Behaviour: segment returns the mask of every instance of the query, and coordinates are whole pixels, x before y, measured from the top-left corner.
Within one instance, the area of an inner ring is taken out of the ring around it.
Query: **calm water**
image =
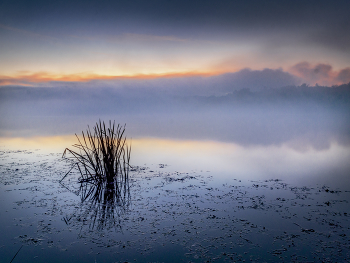
[[[103,215],[100,207],[87,201],[82,203],[76,192],[78,174],[73,172],[60,184],[60,180],[71,166],[61,158],[63,150],[76,142],[74,136],[39,137],[23,138],[1,138],[0,172],[1,236],[0,240],[1,262],[10,262],[20,248],[13,262],[158,262],[251,261],[255,262],[290,261],[308,261],[343,262],[350,257],[349,241],[350,233],[350,184],[349,180],[350,162],[350,146],[333,140],[328,147],[317,148],[295,141],[265,145],[243,145],[238,143],[209,140],[197,140],[141,137],[132,139],[132,160],[133,168],[131,174],[130,205],[114,207],[114,211]]]

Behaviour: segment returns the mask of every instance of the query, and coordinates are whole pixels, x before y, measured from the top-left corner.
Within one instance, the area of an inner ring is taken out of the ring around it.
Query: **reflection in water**
[[[95,227],[99,230],[106,228],[110,228],[119,225],[119,216],[126,211],[130,203],[130,198],[129,183],[127,180],[121,189],[116,186],[116,184],[110,183],[93,184],[86,182],[81,182],[80,193],[81,201],[87,203],[87,206],[84,215],[85,218],[90,218],[90,228],[95,228]]]
[[[72,224],[74,220],[74,223],[82,223],[82,227],[89,224],[89,228],[98,230],[107,229],[120,226],[119,217],[127,211],[131,201],[130,194],[129,177],[122,184],[116,181],[109,183],[105,181],[94,182],[80,179],[74,180],[68,176],[67,176],[59,183],[64,187],[75,194],[80,197],[81,204],[72,214],[64,216],[63,221],[68,225]],[[118,187],[118,183],[123,186]]]
[[[82,139],[77,138],[79,143],[73,145],[74,150],[66,148],[63,154],[63,157],[75,163],[67,174],[62,178],[60,182],[64,179],[75,166],[78,170],[80,175],[79,182],[80,186],[78,192],[83,203],[88,199],[89,205],[88,213],[92,219],[92,228],[98,220],[98,228],[102,228],[109,224],[114,224],[116,207],[120,207],[124,208],[128,204],[130,199],[129,182],[130,153],[132,149],[126,144],[125,127],[109,122],[109,127],[103,122],[99,121],[93,129],[93,134],[90,129],[82,133]]]
[[[285,180],[299,186],[306,184],[323,184],[342,188],[350,185],[349,170],[350,146],[333,142],[328,149],[321,150],[310,147],[305,143],[303,149],[298,148],[295,144],[290,143],[268,146],[244,146],[234,143],[226,143],[214,141],[175,140],[156,138],[133,138],[133,148],[132,165],[146,165],[163,163],[168,165],[162,170],[183,172],[194,171],[209,171],[215,174],[216,178],[222,180],[229,178],[260,180],[271,178]],[[56,152],[63,152],[65,145],[74,144],[74,136],[55,137],[13,138],[0,138],[0,144],[7,149],[19,150],[24,149],[43,149],[45,153]],[[80,186],[76,186],[73,191],[78,191]],[[67,187],[68,175],[64,182]],[[62,171],[67,172],[69,168]],[[75,180],[80,176],[76,175]],[[64,176],[63,172],[60,179]]]

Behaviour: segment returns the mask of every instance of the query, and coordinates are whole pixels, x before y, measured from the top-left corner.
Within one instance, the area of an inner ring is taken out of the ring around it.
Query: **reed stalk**
[[[129,190],[129,174],[130,162],[131,146],[127,144],[125,133],[125,126],[117,125],[113,122],[109,121],[109,126],[106,127],[105,123],[100,121],[96,123],[91,132],[89,125],[85,133],[83,130],[81,139],[76,133],[78,143],[73,145],[74,150],[67,148],[64,150],[63,157],[72,160],[75,164],[81,176],[79,179],[80,186],[80,190],[82,201],[86,199],[91,196],[94,202],[105,204],[107,203],[120,204],[124,203],[128,200]],[[71,170],[60,180],[62,181]]]

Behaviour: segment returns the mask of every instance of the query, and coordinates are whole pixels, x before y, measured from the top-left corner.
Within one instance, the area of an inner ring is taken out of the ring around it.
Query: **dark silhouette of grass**
[[[82,139],[77,136],[78,143],[73,145],[74,150],[66,148],[62,157],[73,160],[81,176],[79,179],[80,187],[80,194],[83,202],[89,198],[96,204],[101,204],[104,206],[124,205],[129,199],[129,174],[130,162],[131,146],[127,144],[125,133],[125,126],[117,125],[113,122],[109,121],[109,127],[106,127],[104,122],[98,121],[91,132],[89,125],[86,133],[82,132]],[[60,182],[64,179],[74,167],[62,178]]]

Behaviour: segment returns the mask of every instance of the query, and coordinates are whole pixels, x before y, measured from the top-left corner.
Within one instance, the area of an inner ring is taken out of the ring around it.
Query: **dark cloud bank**
[[[12,136],[56,135],[78,133],[88,124],[92,125],[99,119],[107,120],[111,119],[127,124],[128,135],[135,138],[144,136],[201,140],[214,140],[234,142],[243,145],[279,145],[287,143],[298,149],[303,150],[309,147],[320,150],[328,148],[333,141],[345,145],[350,145],[350,83],[332,87],[320,86],[293,85],[301,81],[291,75],[280,70],[267,70],[260,71],[243,70],[237,73],[206,78],[200,77],[147,80],[101,81],[94,81],[82,84],[62,83],[50,83],[50,87],[0,87],[0,106],[2,114],[0,118],[1,136]]]
[[[12,1],[0,1],[0,24],[58,38],[68,35],[82,35],[86,34],[99,35],[121,35],[127,33],[145,34],[167,36],[171,35],[180,37],[200,39],[249,39],[253,38],[257,40],[261,38],[267,41],[275,36],[290,41],[297,39],[300,43],[321,46],[334,50],[349,51],[350,43],[349,33],[350,19],[348,12],[350,8],[350,2],[346,0],[322,1],[324,0],[296,0],[274,1],[248,0],[244,1],[224,0],[162,1],[154,0],[112,1],[108,0],[98,1],[93,0],[89,1],[50,1],[36,0],[30,1],[14,0]]]

